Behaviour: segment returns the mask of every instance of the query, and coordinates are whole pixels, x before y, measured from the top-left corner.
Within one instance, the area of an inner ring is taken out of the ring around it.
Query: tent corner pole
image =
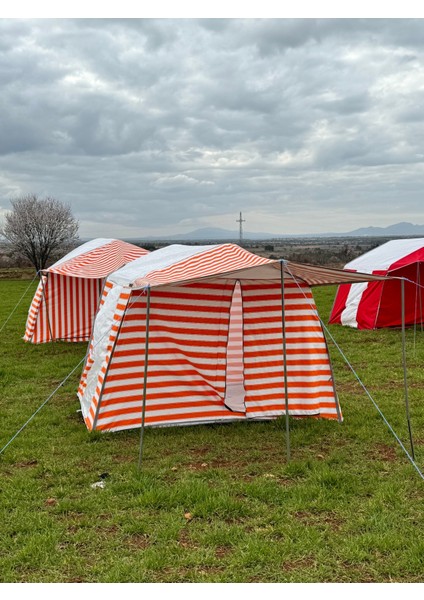
[[[144,431],[145,427],[146,400],[147,390],[148,363],[149,341],[150,310],[150,286],[147,287],[146,302],[146,320],[145,343],[144,372],[143,390],[142,409],[141,423],[139,456],[138,467],[139,471],[141,469],[143,454]]]
[[[286,446],[287,462],[290,462],[291,456],[290,437],[289,414],[288,382],[287,365],[286,331],[285,320],[285,309],[284,270],[283,263],[286,261],[280,260],[281,285],[282,317],[283,350],[284,376],[285,413],[286,437]]]
[[[410,442],[411,450],[411,456],[415,462],[415,456],[410,417],[409,403],[408,396],[407,372],[406,363],[406,352],[405,329],[405,280],[403,277],[401,280],[401,301],[402,323],[402,352],[403,362],[404,384],[404,392],[407,421]]]

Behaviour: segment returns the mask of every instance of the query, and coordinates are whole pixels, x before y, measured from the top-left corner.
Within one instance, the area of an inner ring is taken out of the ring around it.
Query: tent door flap
[[[245,399],[244,376],[243,353],[243,321],[242,298],[240,282],[237,281],[234,288],[230,312],[227,351],[226,386],[225,403],[226,407],[232,411],[246,413]]]

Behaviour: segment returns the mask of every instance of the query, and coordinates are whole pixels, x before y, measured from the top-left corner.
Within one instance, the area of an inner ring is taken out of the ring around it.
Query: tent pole
[[[138,466],[139,470],[141,469],[143,449],[143,443],[145,424],[146,401],[147,385],[148,363],[149,339],[150,311],[150,285],[147,289],[146,308],[146,321],[145,344],[144,371],[143,396],[141,425],[140,440],[139,461]]]
[[[282,310],[282,322],[283,344],[284,377],[285,408],[286,436],[286,443],[287,461],[290,462],[291,453],[290,444],[289,412],[288,384],[287,365],[286,333],[285,318],[285,311],[284,288],[284,274],[283,261],[280,262],[281,282]]]
[[[403,278],[401,280],[401,298],[402,320],[402,348],[403,360],[404,382],[405,404],[408,427],[411,449],[411,454],[414,461],[415,459],[414,446],[413,442],[409,408],[407,379],[406,358],[405,330],[405,282]]]
[[[40,279],[42,284],[43,294],[46,311],[47,320],[50,337],[50,341],[53,341],[53,338],[51,325],[48,305],[47,296],[43,279],[43,274],[41,271],[41,275]],[[48,273],[46,273],[46,282],[48,277]]]

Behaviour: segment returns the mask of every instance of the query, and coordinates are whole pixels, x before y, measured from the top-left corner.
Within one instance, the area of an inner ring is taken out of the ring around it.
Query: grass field
[[[333,344],[329,341],[344,423],[290,419],[292,459],[286,462],[284,421],[145,430],[143,471],[137,471],[139,430],[108,434],[89,433],[82,422],[76,392],[86,345],[59,343],[35,346],[22,342],[27,311],[35,283],[0,334],[1,427],[0,448],[4,447],[75,367],[75,372],[0,455],[0,582],[187,582],[264,583],[307,582],[423,582],[424,569],[424,482]],[[357,331],[332,325],[330,331],[408,451],[410,451],[405,413],[401,331]],[[424,468],[423,332],[407,331],[409,400],[417,466]],[[0,329],[29,284],[27,280],[0,280]],[[335,288],[318,288],[313,291],[324,323],[328,319]],[[105,488],[91,486],[103,480]]]

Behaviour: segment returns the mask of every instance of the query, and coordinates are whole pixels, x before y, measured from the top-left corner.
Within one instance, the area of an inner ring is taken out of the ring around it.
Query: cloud
[[[193,224],[230,226],[242,211],[246,219],[245,230],[291,233],[322,232],[371,225],[388,225],[398,220],[424,222],[420,202],[423,179],[423,163],[424,21],[420,19],[44,19],[1,19],[0,24],[0,209],[7,210],[13,197],[27,192],[49,195],[70,203],[81,224],[81,235],[139,236],[186,232]]]

